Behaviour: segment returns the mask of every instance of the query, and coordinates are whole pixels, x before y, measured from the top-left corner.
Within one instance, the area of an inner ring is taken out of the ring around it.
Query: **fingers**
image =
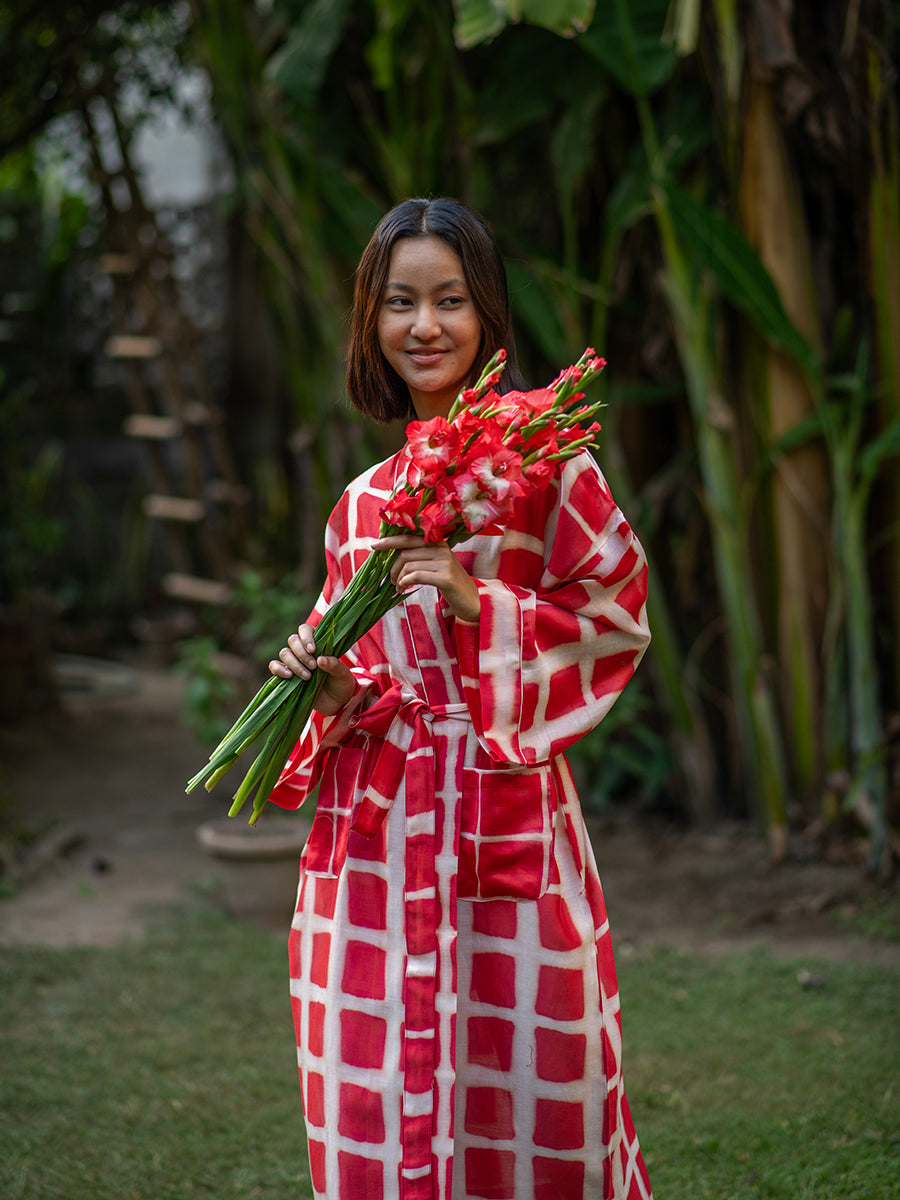
[[[328,676],[320,692],[315,706],[319,712],[328,715],[335,713],[346,704],[357,690],[357,681],[346,665],[338,658],[331,656],[321,656],[317,661],[321,670]]]
[[[437,587],[446,586],[451,582],[452,576],[445,563],[441,562],[430,562],[414,561],[402,565],[391,580],[398,592],[416,586],[428,585]]]
[[[289,636],[287,640],[288,645],[279,651],[278,658],[270,661],[268,665],[270,673],[282,678],[290,678],[292,674],[308,680],[316,667],[314,632],[311,626],[301,625],[296,633]]]
[[[391,580],[396,585],[403,574],[411,569],[422,569],[431,570],[435,568],[442,569],[446,573],[451,572],[458,562],[446,543],[426,544],[420,540],[415,546],[400,550],[391,570]]]
[[[345,664],[338,658],[331,656],[320,656],[315,661],[318,668],[330,676],[343,678],[345,674],[350,674]]]
[[[420,535],[410,534],[403,534],[384,537],[375,540],[372,545],[372,549],[398,550],[420,548],[426,545],[424,537]]]

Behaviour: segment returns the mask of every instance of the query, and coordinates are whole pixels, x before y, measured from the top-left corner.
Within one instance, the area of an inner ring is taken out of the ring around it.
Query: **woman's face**
[[[403,238],[393,247],[385,289],[379,308],[377,329],[381,350],[389,363],[408,387],[417,416],[424,421],[438,415],[446,416],[459,391],[465,386],[481,345],[482,327],[466,282],[460,258],[440,239],[434,236]]]

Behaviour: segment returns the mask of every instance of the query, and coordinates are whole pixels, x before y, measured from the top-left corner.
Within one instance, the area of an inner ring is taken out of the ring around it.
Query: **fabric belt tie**
[[[439,966],[438,927],[440,911],[436,865],[437,841],[433,722],[444,719],[472,721],[466,704],[430,705],[409,687],[395,685],[349,722],[353,732],[369,735],[357,783],[362,797],[351,828],[369,838],[379,830],[405,779],[405,811],[406,821],[404,899],[406,956],[403,996],[404,1010],[401,1059],[404,1081],[401,1123],[402,1152],[400,1188],[401,1200],[432,1200],[435,1185],[431,1151],[434,1117],[438,1014],[436,1008]]]

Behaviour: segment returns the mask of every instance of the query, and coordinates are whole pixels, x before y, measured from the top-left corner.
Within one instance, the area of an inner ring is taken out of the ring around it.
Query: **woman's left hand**
[[[421,536],[410,534],[380,538],[374,544],[374,549],[398,550],[399,554],[391,570],[391,580],[400,593],[416,586],[433,586],[437,588],[456,616],[464,621],[477,622],[480,615],[480,600],[477,586],[446,542],[428,543]]]

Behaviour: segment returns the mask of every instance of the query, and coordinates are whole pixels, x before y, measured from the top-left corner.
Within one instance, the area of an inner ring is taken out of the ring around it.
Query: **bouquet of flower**
[[[474,387],[462,390],[446,419],[439,416],[425,422],[412,421],[407,428],[405,477],[382,509],[381,537],[411,531],[423,535],[426,542],[456,544],[477,532],[499,531],[516,498],[546,487],[553,477],[556,463],[569,458],[591,442],[600,425],[580,425],[595,415],[601,403],[584,404],[581,390],[607,365],[589,347],[577,362],[563,370],[547,388],[498,394],[495,389],[506,363],[503,349],[492,358]],[[187,783],[187,793],[203,782],[209,792],[245,750],[258,741],[262,743],[234,798],[229,815],[236,816],[249,796],[255,792],[250,824],[255,824],[288,758],[310,716],[325,677],[320,670],[309,679],[270,677],[209,757],[207,765]],[[392,608],[403,601],[391,582],[390,572],[398,551],[374,550],[354,576],[345,591],[323,616],[315,631],[317,654],[341,657]]]

